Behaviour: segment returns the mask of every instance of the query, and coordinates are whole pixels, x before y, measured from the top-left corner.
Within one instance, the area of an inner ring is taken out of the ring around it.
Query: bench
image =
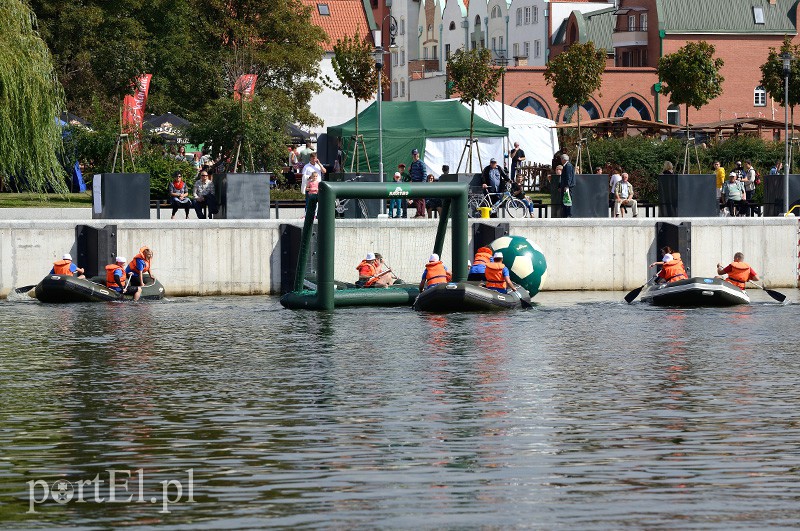
[[[657,204],[637,200],[637,208],[644,212],[644,217],[655,217]],[[610,217],[614,217],[615,200],[609,200]],[[623,206],[622,209],[626,214],[630,210],[631,206]]]

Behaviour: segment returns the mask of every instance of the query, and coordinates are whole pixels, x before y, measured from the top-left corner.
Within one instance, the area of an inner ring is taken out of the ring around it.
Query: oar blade
[[[30,286],[25,286],[14,289],[16,293],[26,293],[35,288],[37,286],[35,285],[28,285]]]
[[[629,304],[633,302],[639,295],[645,286],[645,285],[642,286],[633,290],[627,294],[624,298],[625,301]]]
[[[776,291],[764,288],[764,290],[767,294],[778,302],[784,302],[786,298],[786,295]]]

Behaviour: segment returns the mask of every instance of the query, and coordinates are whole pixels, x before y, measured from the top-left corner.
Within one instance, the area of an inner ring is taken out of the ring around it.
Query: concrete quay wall
[[[155,250],[154,273],[165,285],[170,295],[241,295],[279,293],[281,273],[280,225],[289,220],[191,220],[170,224],[159,221],[110,220],[0,221],[0,297],[5,297],[12,288],[38,283],[64,251],[76,255],[75,228],[78,223],[99,227],[117,224],[118,253],[129,259],[145,243]],[[767,287],[798,287],[798,223],[796,218],[712,218],[670,219],[641,218],[637,219],[562,219],[498,220],[509,224],[511,234],[525,237],[542,247],[548,262],[548,275],[544,290],[629,290],[643,284],[652,272],[647,266],[656,259],[656,221],[691,221],[691,270],[694,275],[714,275],[716,262],[728,263],[736,251],[744,251],[747,260],[766,280]],[[433,245],[437,224],[435,220],[382,220],[337,221],[336,277],[341,280],[356,280],[355,267],[367,252],[381,252],[398,276],[408,281],[417,281]],[[449,266],[450,237],[445,242],[443,258]],[[301,222],[296,220],[289,223],[300,226]]]

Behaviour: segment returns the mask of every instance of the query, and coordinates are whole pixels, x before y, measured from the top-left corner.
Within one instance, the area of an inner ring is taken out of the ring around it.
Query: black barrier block
[[[676,175],[657,175],[659,196],[659,216],[664,217],[715,217],[719,215],[719,204],[716,194],[716,175],[674,174]]]
[[[609,192],[609,179],[608,175],[586,174],[575,175],[575,187],[570,192],[573,203],[571,211],[573,218],[607,218],[609,214],[608,204]],[[558,176],[553,175],[550,183],[551,205],[551,217],[562,217],[562,205],[563,195],[559,188]]]
[[[227,173],[225,174],[215,174],[213,178],[215,189],[215,194],[218,200],[219,211],[215,218],[220,219],[270,219],[270,187],[271,173]]]
[[[292,291],[296,275],[300,250],[302,232],[302,228],[294,225],[282,224],[279,227],[281,255],[281,295]]]
[[[767,175],[763,177],[764,185],[764,216],[778,216],[784,214],[785,175]],[[796,204],[800,203],[800,175],[796,174],[789,174],[789,207]],[[793,215],[800,216],[800,212],[797,208],[793,211]]]
[[[77,245],[77,259],[76,264],[84,269],[86,278],[98,275],[104,274],[105,266],[114,263],[117,255],[117,225],[108,225],[98,229],[87,225],[77,225],[75,229]]]
[[[92,219],[150,219],[150,175],[145,173],[106,173],[93,176],[92,189],[93,200]]]
[[[665,222],[656,222],[656,240],[657,248],[656,252],[660,253],[660,249],[667,246],[680,253],[687,274],[691,277],[691,222],[683,222],[677,225]],[[659,253],[656,257],[656,261],[660,261],[662,257]]]
[[[495,224],[479,223],[477,222],[472,224],[473,246],[473,256],[477,249],[481,247],[487,246],[495,240],[501,237],[508,235],[510,228],[508,223],[499,223]]]

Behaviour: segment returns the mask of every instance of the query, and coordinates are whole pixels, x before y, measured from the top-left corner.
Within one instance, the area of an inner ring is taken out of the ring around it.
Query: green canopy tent
[[[469,137],[470,110],[457,101],[447,102],[382,102],[382,109],[384,168],[387,180],[391,179],[399,163],[411,164],[411,149],[418,148],[429,172],[438,177],[443,164],[449,165],[451,174],[455,172]],[[492,156],[502,162],[503,150],[502,139],[508,135],[507,128],[496,125],[475,115],[473,137],[478,139],[477,149],[473,148],[473,172],[480,172],[477,154],[479,149],[481,162],[486,166]],[[363,138],[372,172],[377,173],[379,169],[378,107],[375,101],[358,115],[359,133]],[[336,138],[342,138],[343,148],[346,155],[343,165],[345,171],[349,171],[353,150],[355,130],[355,117],[347,122],[327,129],[328,136],[334,143]],[[368,171],[363,148],[359,146],[359,171]],[[467,157],[465,153],[460,172],[465,172]]]

